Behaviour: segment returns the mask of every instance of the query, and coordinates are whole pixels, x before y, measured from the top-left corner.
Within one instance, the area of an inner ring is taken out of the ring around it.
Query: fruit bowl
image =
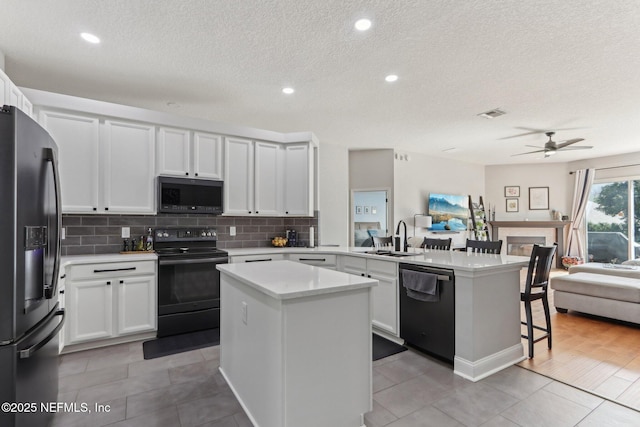
[[[283,237],[274,237],[271,242],[274,247],[282,247],[286,246],[287,242],[287,239]]]

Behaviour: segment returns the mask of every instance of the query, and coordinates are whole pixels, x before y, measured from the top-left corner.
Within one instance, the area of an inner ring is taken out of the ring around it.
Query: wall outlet
[[[248,306],[246,302],[244,301],[243,300],[241,309],[242,315],[242,320],[245,325],[247,324],[247,320],[248,312],[247,314],[248,308]]]
[[[66,238],[66,229],[67,228],[63,227],[61,229],[61,240],[65,240]]]
[[[229,232],[230,230],[230,236],[236,236],[236,227],[234,226],[230,226]]]
[[[121,232],[121,237],[124,238],[130,238],[130,227],[122,227]]]

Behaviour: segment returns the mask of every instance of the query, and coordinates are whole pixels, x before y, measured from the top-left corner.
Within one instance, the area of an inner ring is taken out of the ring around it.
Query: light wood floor
[[[535,344],[534,358],[520,362],[520,366],[551,378],[596,394],[640,411],[640,326],[582,314],[570,311],[566,314],[557,313],[553,306],[553,290],[550,290],[551,317],[553,344],[551,351],[547,347],[547,340],[543,340]],[[544,316],[541,302],[537,301],[533,303],[534,324],[544,325]],[[552,275],[565,274],[562,270],[556,270]],[[527,344],[523,338],[526,354]],[[525,319],[523,310],[520,318]]]

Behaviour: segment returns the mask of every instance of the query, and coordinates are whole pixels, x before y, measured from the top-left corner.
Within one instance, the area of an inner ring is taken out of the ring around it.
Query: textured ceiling
[[[599,1],[551,0],[509,1],[397,0],[393,1],[295,0],[267,1],[209,0],[5,0],[0,3],[0,49],[5,55],[5,69],[16,85],[277,131],[313,131],[322,142],[355,148],[391,148],[487,164],[564,161],[638,151],[640,130],[640,3],[636,0]],[[593,145],[594,149],[560,153],[543,161],[536,155],[514,157],[510,155],[533,150],[524,145],[544,145],[544,131],[557,130],[555,140],[586,138],[580,145]],[[360,34],[352,24],[363,16],[373,20],[372,30]],[[488,121],[476,114],[498,107],[508,114]],[[85,30],[101,37],[101,45],[90,45],[78,37]],[[386,83],[383,78],[391,72],[400,76],[395,84]],[[292,96],[282,95],[281,87],[291,85],[297,90]],[[456,152],[441,151],[456,147]]]

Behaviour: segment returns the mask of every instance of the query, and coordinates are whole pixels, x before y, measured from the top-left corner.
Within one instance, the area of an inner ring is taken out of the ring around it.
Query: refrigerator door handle
[[[56,243],[52,283],[50,286],[45,289],[45,297],[48,299],[52,299],[56,292],[58,284],[60,261],[60,253],[61,239],[60,232],[62,224],[61,206],[60,185],[57,159],[55,152],[52,148],[45,148],[45,159],[50,162],[51,162],[54,180],[55,197],[56,205]]]
[[[25,359],[29,358],[41,348],[44,346],[56,336],[64,324],[65,316],[65,309],[60,309],[55,312],[54,316],[62,316],[62,319],[53,331],[46,337],[41,341],[25,349],[18,351],[19,359]]]

